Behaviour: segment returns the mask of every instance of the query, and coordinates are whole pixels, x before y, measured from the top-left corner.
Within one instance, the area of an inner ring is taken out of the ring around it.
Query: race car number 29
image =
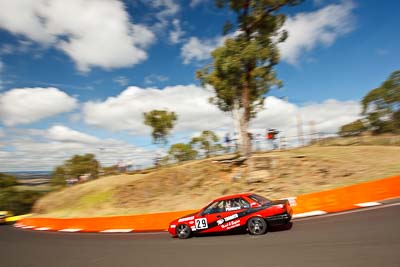
[[[207,219],[205,218],[201,218],[199,219],[195,219],[196,230],[197,229],[204,229],[208,228]]]

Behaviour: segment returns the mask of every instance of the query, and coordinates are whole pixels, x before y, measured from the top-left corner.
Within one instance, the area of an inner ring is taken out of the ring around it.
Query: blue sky
[[[0,171],[17,170],[49,170],[75,153],[95,153],[104,165],[109,165],[121,161],[142,165],[150,164],[152,158],[159,148],[151,145],[150,129],[142,124],[142,113],[157,108],[177,111],[179,119],[170,139],[171,143],[188,141],[190,137],[203,130],[213,130],[221,135],[234,131],[231,118],[206,102],[212,94],[212,89],[202,89],[195,77],[195,71],[209,62],[209,52],[222,43],[221,29],[225,20],[234,18],[229,11],[215,9],[212,0],[179,1],[175,0],[141,0],[119,1],[115,0],[33,1],[0,1],[0,103]],[[301,115],[306,126],[312,122],[318,132],[334,133],[342,125],[359,117],[359,100],[370,90],[376,87],[400,66],[400,38],[397,32],[400,27],[400,3],[396,1],[357,0],[347,1],[309,0],[298,6],[283,10],[288,16],[284,28],[290,33],[287,41],[280,46],[281,62],[276,68],[284,88],[270,91],[265,108],[251,124],[251,132],[264,133],[266,128],[272,127],[280,129],[283,136],[297,135],[297,114]]]

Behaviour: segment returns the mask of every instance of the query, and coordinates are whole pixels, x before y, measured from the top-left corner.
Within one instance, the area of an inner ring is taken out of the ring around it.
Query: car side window
[[[242,209],[246,209],[250,208],[250,204],[245,200],[242,198],[240,198],[239,200],[240,206],[241,204]]]
[[[225,211],[224,208],[224,201],[218,201],[211,204],[204,210],[203,214],[212,214],[221,212]]]
[[[251,207],[250,206],[248,202],[241,198],[234,198],[232,199],[226,200],[225,211],[233,211],[243,209]]]

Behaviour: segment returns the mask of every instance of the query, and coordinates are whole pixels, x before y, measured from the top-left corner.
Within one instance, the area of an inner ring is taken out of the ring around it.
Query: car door
[[[196,220],[196,230],[200,232],[204,232],[206,233],[224,231],[232,229],[241,225],[240,214],[244,209],[249,207],[244,207],[238,203],[240,203],[239,198],[233,198],[215,202],[208,206],[202,213],[201,217]],[[234,206],[236,202],[237,206]]]

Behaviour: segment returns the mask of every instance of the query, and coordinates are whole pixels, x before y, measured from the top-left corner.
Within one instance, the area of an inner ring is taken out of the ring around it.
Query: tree
[[[367,130],[367,127],[362,120],[357,120],[348,124],[344,125],[340,128],[339,135],[343,137],[356,136],[360,135],[363,132]]]
[[[52,174],[52,177],[50,182],[52,186],[57,186],[55,187],[61,186],[61,187],[66,185],[66,181],[67,175],[65,170],[64,167],[60,166],[57,166],[54,170]]]
[[[195,159],[197,155],[197,151],[193,149],[191,145],[190,144],[178,143],[171,146],[168,152],[169,155],[177,161],[180,162],[191,160]]]
[[[2,188],[11,187],[19,184],[15,176],[10,175],[6,174],[0,173],[0,189]]]
[[[82,175],[89,174],[92,179],[98,178],[98,173],[100,166],[99,162],[96,160],[95,155],[91,154],[87,154],[83,155],[75,155],[69,159],[65,161],[63,165],[57,166],[52,173],[52,177],[51,184],[55,186],[66,186],[66,180],[72,178],[77,178]]]
[[[217,7],[222,8],[228,6],[237,16],[236,24],[229,22],[224,25],[224,34],[235,32],[225,42],[223,46],[216,49],[212,52],[213,63],[198,71],[197,76],[203,86],[207,84],[213,86],[216,96],[210,100],[223,111],[232,113],[234,119],[236,130],[239,134],[240,148],[242,154],[247,157],[251,150],[249,137],[247,133],[250,120],[255,117],[257,113],[263,106],[265,95],[271,88],[283,84],[277,78],[273,68],[279,61],[279,52],[276,44],[284,41],[287,37],[287,33],[281,29],[286,17],[278,12],[281,8],[298,4],[302,0],[276,0],[272,1],[248,0],[216,0]]]
[[[387,80],[382,83],[381,86],[372,90],[363,98],[361,102],[363,110],[361,114],[366,115],[372,131],[377,134],[387,132],[392,132],[399,131],[400,127],[400,69],[392,73]]]
[[[165,110],[153,110],[147,113],[143,113],[144,117],[144,124],[152,128],[152,133],[153,143],[158,144],[167,144],[167,138],[174,125],[177,120],[177,115],[173,112],[169,112]]]
[[[83,155],[75,155],[70,159],[66,161],[62,167],[65,170],[66,174],[70,177],[79,177],[80,175],[89,174],[93,178],[97,178],[100,165],[99,162],[95,159],[95,155],[93,154],[87,154]]]
[[[218,136],[212,131],[206,130],[201,133],[201,135],[197,137],[193,137],[190,143],[193,147],[193,145],[198,145],[200,149],[204,150],[207,158],[215,151],[219,149],[222,149],[222,146],[216,142],[220,142]]]
[[[15,176],[10,175],[6,174],[0,173],[0,210],[4,210],[13,212],[15,214],[21,214],[28,213],[36,200],[44,194],[43,192],[39,192],[27,190],[22,192],[14,187],[19,184]]]

